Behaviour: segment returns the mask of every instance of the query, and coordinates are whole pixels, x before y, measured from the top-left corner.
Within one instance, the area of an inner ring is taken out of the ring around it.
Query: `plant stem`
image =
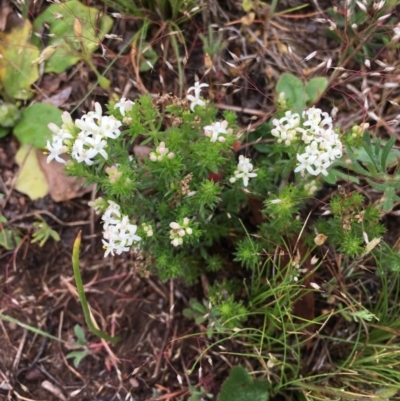
[[[79,267],[79,255],[81,240],[81,232],[80,230],[77,237],[75,240],[73,248],[72,262],[75,280],[79,298],[84,314],[86,323],[91,332],[97,336],[101,338],[114,344],[120,341],[120,337],[115,337],[111,336],[96,328],[92,320],[84,289]]]

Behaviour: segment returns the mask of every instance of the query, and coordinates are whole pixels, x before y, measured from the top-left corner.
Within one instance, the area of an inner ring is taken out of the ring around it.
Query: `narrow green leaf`
[[[365,131],[363,135],[363,142],[364,148],[368,155],[374,166],[376,171],[373,173],[377,173],[375,172],[379,171],[378,161],[376,156],[372,147],[371,139],[370,135],[368,131]]]
[[[398,136],[394,135],[390,137],[390,138],[385,145],[382,151],[381,158],[380,163],[381,161],[381,167],[383,169],[381,170],[386,172],[387,166],[387,161],[390,151],[394,144]]]
[[[327,183],[334,184],[335,184],[338,178],[344,179],[345,181],[349,181],[355,183],[355,184],[359,184],[359,178],[355,176],[348,173],[345,173],[339,170],[332,168],[329,172],[328,176],[324,177],[324,179]]]
[[[82,360],[88,355],[91,353],[87,350],[83,350],[81,351],[73,351],[67,354],[66,357],[68,359],[74,358],[74,366],[77,368]]]
[[[388,188],[387,188],[383,195],[384,202],[382,206],[383,211],[387,213],[391,211],[393,208],[395,200],[396,195],[394,189],[390,187]]]
[[[24,323],[20,322],[19,320],[7,315],[0,313],[0,318],[1,320],[11,322],[32,332],[56,341],[67,344],[67,342],[59,338],[49,334],[48,333],[44,331]]]
[[[80,272],[79,263],[79,253],[81,241],[81,230],[75,240],[73,247],[72,263],[75,281],[79,298],[84,314],[86,323],[93,334],[101,338],[114,344],[120,341],[120,337],[114,337],[107,334],[95,327],[94,323],[93,323],[86,296]]]

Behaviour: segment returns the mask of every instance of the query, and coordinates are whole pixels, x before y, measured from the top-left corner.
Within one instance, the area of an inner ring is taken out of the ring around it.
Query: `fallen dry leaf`
[[[47,103],[51,104],[56,107],[58,107],[64,104],[69,98],[72,91],[72,87],[69,86],[64,89],[60,91],[56,94],[47,98],[42,100],[43,103]]]
[[[40,168],[35,148],[22,145],[16,155],[16,161],[20,167],[19,174],[15,185],[15,189],[22,193],[26,194],[30,199],[34,200],[43,197],[48,193],[49,187],[45,176]]]
[[[49,189],[49,193],[54,202],[59,202],[64,201],[79,197],[93,190],[93,186],[85,186],[83,179],[79,180],[74,177],[70,177],[65,174],[63,164],[53,161],[48,164],[47,161],[47,156],[40,151],[38,151],[38,158],[41,169],[42,169],[48,183]],[[69,158],[62,156],[66,161]]]

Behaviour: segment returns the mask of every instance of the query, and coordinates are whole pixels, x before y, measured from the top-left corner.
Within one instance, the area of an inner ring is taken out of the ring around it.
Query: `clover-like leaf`
[[[21,143],[27,145],[32,145],[38,148],[45,148],[47,140],[51,139],[51,132],[47,125],[52,122],[57,125],[61,125],[62,121],[61,117],[62,111],[50,104],[40,103],[36,103],[29,107],[28,107],[23,111],[21,120],[14,128],[14,134]]]
[[[289,108],[290,108],[297,112],[300,112],[304,109],[305,105],[306,96],[303,82],[295,76],[289,73],[283,73],[280,77],[277,83],[276,88],[276,92],[279,94],[283,92]]]
[[[325,91],[328,84],[328,80],[324,77],[317,77],[313,78],[305,84],[305,90],[307,97],[306,102],[307,106],[309,106],[313,104],[324,92]]]

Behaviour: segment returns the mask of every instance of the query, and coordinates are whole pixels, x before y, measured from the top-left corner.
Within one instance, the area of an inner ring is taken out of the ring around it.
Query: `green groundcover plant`
[[[102,217],[104,257],[109,257],[133,250],[142,257],[144,265],[163,280],[180,277],[190,284],[196,281],[204,271],[217,272],[237,266],[247,278],[243,282],[228,274],[210,286],[207,303],[191,300],[184,314],[206,324],[208,337],[225,333],[243,338],[267,351],[270,365],[281,368],[280,386],[300,376],[301,351],[307,344],[307,332],[310,322],[303,318],[296,325],[292,307],[304,294],[322,290],[320,285],[308,280],[328,255],[320,247],[327,244],[340,254],[342,274],[350,278],[356,266],[372,255],[377,261],[383,257],[379,249],[387,249],[387,271],[396,272],[398,261],[389,246],[380,241],[385,229],[380,222],[381,214],[393,207],[399,182],[397,171],[392,167],[398,156],[393,147],[394,139],[385,142],[372,139],[367,124],[355,125],[347,132],[341,132],[328,112],[311,105],[326,87],[320,79],[310,85],[299,85],[289,93],[280,90],[296,80],[286,73],[277,84],[277,112],[268,123],[251,132],[238,128],[234,112],[218,113],[217,109],[200,95],[209,85],[196,81],[183,99],[168,95],[155,99],[148,95],[139,96],[134,102],[125,98],[109,106],[107,114],[98,102],[92,110],[75,121],[64,111],[61,127],[49,123],[53,136],[47,144],[49,162],[65,163],[65,169],[71,175],[85,179],[88,184],[95,183],[101,196],[89,204]],[[332,184],[344,179],[355,182],[365,178],[372,187],[392,188],[379,203],[368,205],[361,193],[339,190],[323,208],[318,219],[307,218],[307,206],[324,184]],[[377,317],[357,301],[335,311],[335,315],[363,322]],[[251,318],[264,328],[252,330],[243,326]],[[312,316],[313,324],[323,326],[324,317]],[[241,144],[245,137],[252,141],[255,150]],[[287,360],[280,361],[274,357],[273,352],[281,352]],[[327,295],[335,285],[333,281],[326,286]],[[111,341],[119,339],[95,332]],[[78,257],[75,253],[74,269],[78,269]],[[305,268],[306,258],[312,267]]]
[[[256,168],[249,155],[239,154],[234,150],[241,138],[241,132],[235,124],[237,118],[233,112],[225,112],[223,117],[217,117],[217,110],[200,96],[202,89],[209,85],[196,83],[188,91],[187,100],[166,96],[158,100],[158,104],[148,95],[140,96],[135,103],[124,98],[109,108],[109,115],[105,115],[97,102],[94,109],[75,121],[65,111],[62,126],[48,125],[55,135],[47,145],[49,152],[48,161],[66,162],[61,155],[66,153],[71,156],[65,167],[69,174],[86,179],[87,184],[96,183],[103,196],[90,204],[102,217],[105,256],[124,253],[135,247],[150,256],[159,275],[164,279],[180,276],[192,281],[203,270],[203,266],[215,264],[212,258],[220,254],[214,246],[224,244],[236,248],[236,258],[245,266],[250,268],[260,263],[259,252],[266,244],[247,235],[257,232],[262,234],[268,227],[270,240],[281,236],[299,233],[302,223],[300,213],[305,201],[321,184],[314,178],[329,176],[328,170],[344,153],[344,140],[350,143],[361,136],[366,127],[353,127],[350,133],[341,138],[329,114],[313,107],[297,112],[287,109],[271,121],[268,136],[277,140],[269,145],[268,156],[258,157]],[[248,207],[254,199],[259,200],[259,210],[267,217],[257,229],[246,221],[248,214],[256,212]],[[279,185],[294,171],[295,175],[289,185]],[[367,235],[375,237],[381,232],[373,231]],[[278,98],[282,105],[282,93]],[[362,208],[362,198],[358,203]]]

